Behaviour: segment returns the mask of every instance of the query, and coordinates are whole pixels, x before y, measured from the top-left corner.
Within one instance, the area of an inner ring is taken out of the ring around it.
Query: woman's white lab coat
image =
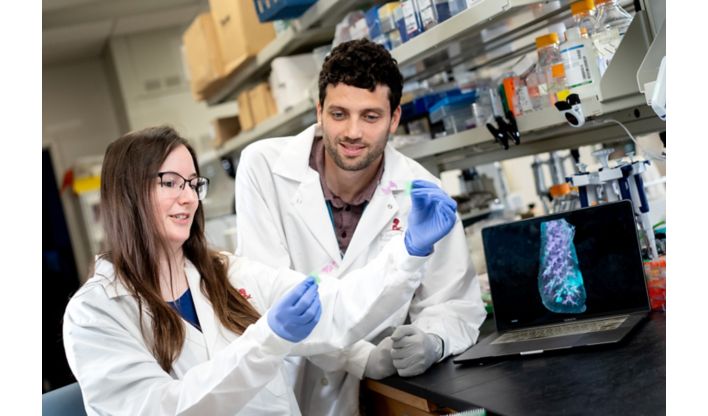
[[[87,414],[92,415],[295,415],[300,413],[291,387],[286,387],[282,363],[285,355],[305,355],[331,352],[351,344],[365,336],[409,299],[421,280],[421,269],[426,258],[409,256],[400,237],[389,244],[377,259],[341,280],[322,275],[319,291],[322,303],[321,321],[302,343],[292,343],[277,336],[267,324],[266,315],[268,308],[306,276],[287,269],[273,269],[247,259],[229,256],[229,280],[263,316],[240,336],[224,328],[215,316],[209,302],[200,289],[200,275],[190,262],[186,262],[187,277],[203,332],[184,322],[187,332],[182,351],[169,374],[159,366],[144,339],[140,329],[137,301],[115,276],[112,264],[104,260],[97,260],[95,274],[70,300],[64,318],[64,344],[69,364],[81,387]],[[143,318],[145,333],[152,334],[149,319]],[[364,283],[366,291],[357,290]]]

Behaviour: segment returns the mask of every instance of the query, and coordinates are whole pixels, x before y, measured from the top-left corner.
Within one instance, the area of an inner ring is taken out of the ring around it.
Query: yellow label
[[[565,101],[568,96],[569,94],[570,96],[571,91],[567,89],[563,89],[565,90],[558,91],[556,95],[559,101]]]

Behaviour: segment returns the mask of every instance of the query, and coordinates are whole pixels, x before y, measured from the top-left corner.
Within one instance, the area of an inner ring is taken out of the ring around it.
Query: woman
[[[168,126],[132,132],[112,143],[106,151],[101,176],[101,211],[109,250],[97,258],[93,277],[71,298],[64,317],[64,342],[68,361],[81,387],[88,414],[160,415],[165,414],[223,415],[246,414],[300,414],[292,392],[286,385],[281,363],[286,355],[310,355],[336,351],[364,337],[410,298],[421,280],[420,269],[433,248],[433,244],[449,232],[456,220],[455,203],[433,184],[415,180],[411,193],[413,207],[406,232],[392,240],[374,262],[340,280],[323,277],[321,283],[290,270],[275,270],[260,264],[208,249],[204,234],[204,217],[201,202],[206,194],[209,180],[200,177],[196,157],[186,141]],[[356,290],[360,286],[373,288],[364,292]]]

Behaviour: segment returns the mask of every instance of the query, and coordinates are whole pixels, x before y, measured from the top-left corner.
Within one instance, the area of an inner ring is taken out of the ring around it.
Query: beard
[[[367,146],[363,154],[356,158],[348,158],[342,155],[338,151],[339,147],[339,143],[345,143],[358,144],[361,140],[353,140],[346,137],[331,139],[323,133],[323,141],[326,152],[340,169],[347,171],[357,171],[366,169],[379,159],[383,155],[386,143],[386,140],[371,146]]]

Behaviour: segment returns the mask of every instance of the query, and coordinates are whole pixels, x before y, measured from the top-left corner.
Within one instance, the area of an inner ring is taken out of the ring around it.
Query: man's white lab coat
[[[112,264],[105,260],[97,260],[95,274],[70,300],[64,318],[63,338],[68,362],[81,387],[88,415],[283,415],[300,415],[292,388],[286,381],[282,363],[286,354],[301,355],[325,353],[345,347],[365,336],[406,301],[420,283],[426,258],[408,256],[401,238],[387,246],[383,254],[365,268],[356,271],[344,280],[323,278],[318,288],[322,304],[322,317],[312,333],[301,343],[293,343],[279,337],[268,327],[266,311],[289,290],[304,279],[305,275],[284,269],[277,270],[258,263],[229,255],[228,277],[232,285],[263,315],[240,336],[226,329],[215,316],[208,299],[200,289],[200,275],[191,262],[186,261],[186,273],[202,332],[185,322],[186,338],[181,352],[169,373],[163,371],[152,354],[141,333],[137,300],[115,276]],[[356,289],[362,280],[375,287],[372,293],[358,293]],[[146,334],[152,335],[150,320],[143,318]]]
[[[289,267],[304,273],[330,272],[336,278],[371,261],[391,238],[404,233],[411,204],[408,190],[411,179],[423,179],[439,184],[439,180],[416,162],[387,145],[384,154],[385,162],[383,176],[371,200],[366,207],[345,254],[342,258],[324,198],[318,173],[309,166],[310,151],[317,129],[315,124],[296,136],[256,141],[241,152],[236,180],[237,253],[276,267]],[[436,244],[421,285],[410,300],[392,315],[393,324],[381,325],[368,340],[388,327],[404,324],[407,318],[421,330],[440,336],[444,342],[444,357],[463,352],[477,340],[479,327],[486,316],[478,282],[469,254],[460,218],[450,234]],[[357,414],[358,405],[358,389],[369,354],[375,345],[363,340],[341,353],[308,358],[318,366],[307,363],[292,363],[305,368],[296,369],[291,381],[297,384],[296,393],[303,414],[310,416],[327,415],[336,416]],[[366,292],[369,288],[362,282],[358,291]]]

